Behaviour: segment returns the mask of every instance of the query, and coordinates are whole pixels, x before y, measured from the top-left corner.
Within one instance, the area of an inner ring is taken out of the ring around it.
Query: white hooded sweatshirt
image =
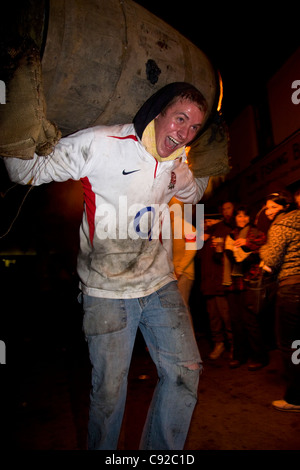
[[[138,114],[138,119],[132,124],[112,126],[98,126],[86,129],[61,139],[49,157],[35,155],[33,160],[23,160],[16,158],[4,158],[11,181],[23,184],[39,185],[53,181],[61,182],[69,179],[81,180],[84,191],[84,208],[82,222],[80,228],[80,246],[77,267],[82,292],[95,297],[118,298],[138,298],[152,293],[175,278],[172,257],[172,240],[169,208],[168,204],[173,196],[184,202],[194,204],[199,202],[208,184],[208,176],[195,180],[186,162],[185,149],[176,160],[159,162],[146,150],[140,139],[141,133],[151,118],[147,115],[144,123]]]

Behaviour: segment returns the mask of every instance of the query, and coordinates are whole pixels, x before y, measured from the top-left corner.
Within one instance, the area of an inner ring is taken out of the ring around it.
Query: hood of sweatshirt
[[[133,119],[133,123],[135,127],[138,137],[142,139],[143,132],[148,125],[168,104],[175,97],[180,95],[185,92],[197,90],[194,86],[188,83],[184,82],[175,82],[165,86],[159,90],[148,99],[141,107]]]

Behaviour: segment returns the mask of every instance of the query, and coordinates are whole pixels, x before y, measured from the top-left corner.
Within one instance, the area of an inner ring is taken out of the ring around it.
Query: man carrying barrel
[[[83,328],[87,339],[92,367],[92,384],[88,430],[88,449],[108,450],[117,448],[126,399],[128,373],[137,329],[141,330],[150,354],[156,366],[159,380],[154,393],[141,439],[140,448],[150,450],[171,449],[178,450],[183,449],[196,401],[199,377],[202,365],[188,310],[178,291],[172,263],[172,237],[161,238],[162,225],[169,223],[168,203],[173,196],[186,203],[196,204],[201,199],[208,182],[208,177],[194,178],[186,162],[185,148],[197,137],[206,116],[207,104],[201,93],[193,85],[180,82],[167,85],[155,94],[141,107],[131,124],[88,128],[61,139],[47,158],[35,154],[33,159],[5,158],[5,163],[11,180],[23,184],[38,185],[52,181],[81,180],[84,189],[85,201],[80,233],[80,249],[78,257],[78,271],[84,315]]]

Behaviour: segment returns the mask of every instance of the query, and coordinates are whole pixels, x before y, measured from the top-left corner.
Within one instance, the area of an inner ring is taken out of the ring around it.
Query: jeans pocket
[[[163,308],[186,308],[182,297],[179,291],[177,286],[177,282],[171,282],[157,291],[157,293],[160,303]]]
[[[123,329],[127,326],[127,316],[123,300],[115,299],[97,298],[84,295],[83,302],[84,313],[83,322],[83,330],[86,336],[101,335],[119,331]]]

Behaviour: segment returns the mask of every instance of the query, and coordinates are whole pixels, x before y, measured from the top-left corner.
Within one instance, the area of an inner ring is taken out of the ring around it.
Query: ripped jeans
[[[127,390],[127,379],[137,328],[141,330],[150,354],[156,366],[159,380],[155,389],[141,439],[140,449],[151,450],[179,450],[183,449],[194,408],[196,404],[199,376],[203,368],[197,344],[194,335],[191,319],[178,290],[176,282],[171,282],[157,291],[145,297],[133,299],[113,299],[99,298],[83,295],[83,303],[84,313],[83,328],[88,342],[90,358],[92,366],[92,384],[88,430],[88,450],[116,450],[124,412]]]

